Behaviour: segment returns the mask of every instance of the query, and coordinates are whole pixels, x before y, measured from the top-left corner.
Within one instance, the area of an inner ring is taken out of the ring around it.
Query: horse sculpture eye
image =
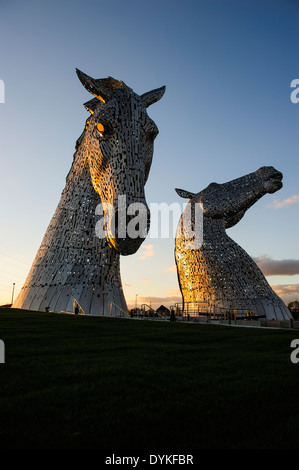
[[[110,122],[105,122],[104,124],[102,123],[98,123],[96,124],[97,130],[100,136],[106,138],[110,137],[115,132],[113,126]]]
[[[96,126],[99,133],[101,137],[103,137],[104,127],[101,123],[97,123]]]

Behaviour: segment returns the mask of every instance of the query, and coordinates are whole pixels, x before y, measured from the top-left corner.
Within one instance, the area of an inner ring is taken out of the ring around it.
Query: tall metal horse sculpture
[[[118,235],[120,228],[116,223],[114,231],[112,226],[117,218],[119,196],[125,196],[125,206],[123,210],[135,203],[140,203],[145,208],[146,228],[148,230],[150,215],[145,199],[144,186],[148,177],[152,161],[154,140],[158,133],[157,127],[147,113],[146,108],[161,99],[165,91],[164,87],[139,95],[121,81],[109,77],[105,79],[94,79],[77,70],[78,77],[86,89],[96,97],[84,104],[91,115],[87,120],[84,131],[77,141],[73,162],[58,206],[45,234],[28,276],[13,306],[17,308],[37,310],[73,311],[73,299],[77,301],[86,314],[108,314],[108,302],[113,302],[125,311],[126,305],[121,283],[119,260],[120,255],[129,255],[135,253],[147,235],[146,229],[141,236],[132,238],[122,233]],[[101,213],[105,216],[105,236],[99,239],[95,233],[97,219],[96,210],[100,202],[114,210]],[[128,216],[125,220],[126,225],[132,217]]]
[[[232,310],[240,309],[250,311],[260,316],[266,316],[268,320],[276,319],[280,320],[292,318],[288,309],[280,298],[275,294],[257,265],[245,251],[226,234],[226,229],[237,224],[249,208],[267,193],[274,193],[282,187],[282,174],[272,167],[262,167],[255,172],[223,184],[211,183],[207,188],[196,194],[176,188],[177,193],[182,197],[190,199],[181,217],[178,227],[175,250],[175,257],[179,283],[185,307],[188,303],[193,309],[197,303],[204,303],[209,306]],[[188,225],[182,226],[188,209],[191,218],[195,216],[194,206],[201,203],[203,212],[202,242],[197,249],[189,248],[193,230],[194,220]]]

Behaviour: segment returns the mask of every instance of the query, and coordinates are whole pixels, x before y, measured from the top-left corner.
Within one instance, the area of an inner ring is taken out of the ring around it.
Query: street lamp
[[[13,301],[14,293],[15,283],[13,283],[12,296],[11,305],[13,305]]]

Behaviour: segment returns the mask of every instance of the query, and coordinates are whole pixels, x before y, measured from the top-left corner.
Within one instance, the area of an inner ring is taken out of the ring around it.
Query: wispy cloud
[[[149,245],[143,245],[142,248],[143,252],[142,253],[140,257],[139,255],[139,259],[146,259],[146,258],[154,256],[154,246],[151,244],[147,244]]]
[[[283,285],[278,284],[275,284],[271,285],[272,288],[281,299],[287,304],[295,300],[299,300],[299,284]]]
[[[169,289],[168,291],[168,295],[173,297],[176,296],[181,296],[181,293],[179,288],[175,288],[177,289]]]
[[[169,295],[164,297],[156,297],[152,296],[142,297],[143,296],[138,297],[138,302],[139,306],[143,304],[151,305],[152,308],[157,309],[161,305],[163,305],[169,308],[169,307],[182,302],[182,298],[180,294],[179,289],[168,290]],[[295,300],[299,300],[299,284],[284,285],[278,284],[274,284],[270,286],[282,300],[287,304]],[[127,304],[129,309],[135,307],[135,299],[131,300],[128,300]],[[170,294],[173,292],[173,295]]]
[[[271,207],[275,209],[279,209],[285,207],[298,203],[299,203],[299,193],[281,201],[275,200],[274,200],[272,204],[269,205],[269,207]]]
[[[149,279],[145,278],[144,277],[143,282],[147,284],[151,282]]]
[[[299,274],[299,260],[293,259],[278,260],[274,260],[269,257],[265,255],[253,258],[265,276],[269,276],[278,275],[282,276],[293,275]]]
[[[165,268],[165,271],[172,272],[177,272],[177,270],[175,264],[173,264],[173,265],[167,268]]]

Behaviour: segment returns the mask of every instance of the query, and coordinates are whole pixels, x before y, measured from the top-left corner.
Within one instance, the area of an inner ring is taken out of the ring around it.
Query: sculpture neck
[[[122,290],[119,268],[119,254],[109,247],[106,239],[100,239],[96,236],[95,229],[97,220],[96,207],[101,202],[100,198],[93,188],[89,172],[88,160],[81,155],[75,158],[67,178],[65,187],[62,193],[60,201],[49,225],[17,303],[31,309],[42,310],[46,307],[58,311],[72,311],[72,303],[75,298],[87,314],[109,314],[109,301],[115,302],[121,308],[126,309],[125,301]]]
[[[204,217],[203,220],[203,239],[204,241],[210,237],[212,234],[213,238],[220,238],[222,239],[225,235],[226,237],[225,224],[225,220],[221,218],[221,219],[212,218],[208,217]]]

